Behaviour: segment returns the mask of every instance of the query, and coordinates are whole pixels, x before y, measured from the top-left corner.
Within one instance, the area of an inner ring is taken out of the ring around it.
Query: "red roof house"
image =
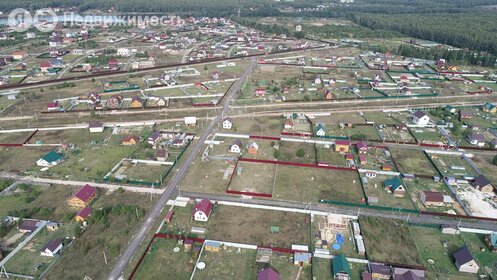
[[[266,268],[258,273],[258,275],[257,280],[280,280],[280,276],[278,272],[271,268]]]
[[[192,216],[193,216],[195,221],[202,221],[207,222],[212,211],[213,206],[211,202],[210,201],[206,199],[202,199],[200,202],[195,205],[195,207],[192,212]]]
[[[82,208],[86,207],[92,202],[95,197],[97,192],[96,188],[93,187],[88,184],[87,184],[82,188],[73,196],[68,200],[68,203],[71,207],[76,208]]]
[[[91,213],[91,208],[89,207],[85,207],[76,215],[75,220],[79,222],[83,222],[87,220]]]

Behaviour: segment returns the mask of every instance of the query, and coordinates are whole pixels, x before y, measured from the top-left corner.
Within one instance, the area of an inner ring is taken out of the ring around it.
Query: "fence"
[[[274,164],[299,167],[317,168],[334,170],[349,171],[356,171],[356,167],[342,167],[325,165],[310,164],[304,163],[290,162],[282,161],[268,160],[264,160],[245,158],[239,158],[239,161],[246,162],[263,163],[270,164]]]

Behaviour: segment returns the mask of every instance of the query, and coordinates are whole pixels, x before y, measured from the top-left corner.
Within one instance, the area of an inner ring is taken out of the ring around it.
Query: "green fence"
[[[409,209],[390,207],[363,204],[344,202],[339,201],[327,200],[322,199],[319,203],[329,204],[348,207],[356,207],[369,209],[376,210],[394,212],[410,213],[415,214],[420,214],[420,210]]]

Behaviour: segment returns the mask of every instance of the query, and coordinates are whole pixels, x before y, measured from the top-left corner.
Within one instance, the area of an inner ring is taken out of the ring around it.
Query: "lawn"
[[[431,272],[438,274],[452,275],[459,276],[470,275],[463,273],[459,273],[453,261],[452,256],[454,252],[464,245],[464,242],[459,235],[442,234],[440,228],[434,228],[418,226],[410,226],[410,231],[422,260],[425,267]],[[429,261],[427,260],[433,260],[433,262]]]
[[[231,130],[227,130],[237,133],[243,133],[255,135],[279,136],[283,128],[283,119],[280,117],[267,117],[257,117],[235,118],[233,121],[233,126]]]
[[[441,135],[437,130],[436,128],[414,128],[411,130],[413,135],[417,140],[418,142],[429,143],[443,143],[443,140]]]
[[[494,171],[497,166],[492,163],[492,161],[494,157],[493,155],[477,155],[477,156],[471,159],[481,171],[491,182],[494,186],[497,186],[497,172]]]
[[[128,180],[155,183],[160,186],[161,182],[161,177],[172,167],[169,165],[163,165],[140,163],[132,164],[126,166],[121,166],[119,174],[126,176]]]
[[[281,161],[294,162],[316,164],[316,157],[315,144],[292,142],[280,141],[279,144],[280,157],[277,159]],[[302,149],[304,152],[303,156],[298,156],[297,151]]]
[[[212,159],[208,161],[202,161],[200,155],[195,158],[195,159],[190,166],[184,179],[181,181],[179,186],[181,190],[185,190],[194,192],[214,194],[224,194],[226,190],[230,176],[227,176],[225,181],[223,178],[224,174],[228,168],[234,168],[234,164],[228,163],[223,160],[218,160]]]
[[[378,205],[388,207],[408,209],[417,209],[413,203],[410,198],[410,190],[407,188],[404,197],[395,197],[384,189],[383,184],[384,181],[393,177],[394,176],[381,175],[377,175],[376,178],[367,178],[367,183],[363,183],[364,190],[370,202],[372,197],[376,197],[378,200]],[[365,176],[362,172],[360,176]]]
[[[418,174],[434,176],[439,174],[438,173],[427,157],[425,153],[418,150],[389,148],[391,155],[395,162],[400,172],[410,174]]]
[[[248,162],[238,162],[237,168],[243,170],[241,175],[238,175],[235,170],[235,174],[233,175],[230,187],[231,190],[240,191],[261,193],[270,194],[273,192],[274,180],[277,165],[273,164],[252,163]]]
[[[382,112],[364,112],[363,114],[364,119],[368,122],[373,122],[378,125],[382,124],[386,125],[390,124],[394,125],[395,124],[399,124],[400,122],[391,117],[392,116],[388,113]]]
[[[334,151],[331,146],[327,148],[326,145],[322,145],[316,144],[317,154],[317,159],[318,163],[325,163],[330,165],[335,166],[347,167],[348,165],[344,155]]]
[[[492,278],[497,277],[497,266],[496,268],[497,260],[497,254],[490,252],[488,248],[483,242],[484,235],[481,235],[473,233],[461,233],[462,238],[476,259],[480,267],[480,271],[482,274],[484,270],[485,271],[491,274]]]
[[[378,218],[374,217],[360,216],[359,220],[364,239],[369,261],[392,263],[408,265],[417,265],[422,266],[423,264],[421,257],[419,255],[414,241],[409,230],[409,226],[405,222],[396,220]]]
[[[196,269],[193,279],[229,279],[252,280],[256,279],[255,261],[256,253],[256,249],[239,249],[231,247],[227,247],[227,251],[223,249],[219,252],[215,252],[203,251],[199,261],[206,262],[206,268],[203,270]]]
[[[176,234],[180,234],[189,233],[192,227],[198,227],[206,229],[205,237],[212,240],[218,240],[263,246],[272,246],[286,248],[290,248],[292,244],[296,244],[309,245],[310,240],[309,233],[309,225],[306,224],[306,215],[302,214],[279,211],[256,209],[243,207],[219,205],[215,206],[208,222],[199,222],[191,220],[191,214],[194,206],[191,202],[186,208],[176,207],[174,217],[171,223],[167,224],[165,231]],[[281,229],[279,233],[270,234],[270,226],[277,226]]]
[[[297,279],[296,277],[299,271],[299,267],[295,265],[292,260],[293,258],[293,254],[289,254],[273,252],[273,254],[270,260],[272,266],[275,270],[279,272],[281,279]],[[311,271],[312,267],[306,267],[302,269],[299,279],[304,280],[311,280]]]
[[[475,177],[479,174],[460,156],[456,155],[452,155],[436,154],[430,153],[432,154],[428,154],[431,158],[444,177],[464,177],[468,176],[471,177]]]
[[[386,149],[369,147],[367,154],[363,154],[366,156],[366,163],[361,164],[359,160],[359,156],[356,148],[352,149],[355,155],[356,161],[361,168],[373,170],[382,170],[382,167],[385,165],[391,166],[392,171],[396,171],[396,167],[393,163],[390,152]]]
[[[172,279],[185,280],[190,279],[191,274],[193,271],[196,260],[198,256],[198,253],[194,253],[192,249],[190,252],[185,252],[182,246],[178,245],[176,240],[172,239],[168,239],[156,238],[152,244],[149,251],[137,271],[133,279],[137,280],[144,279],[142,280],[149,279],[159,280],[164,279],[164,275],[168,275]],[[173,252],[174,247],[178,247],[181,249],[178,253]],[[195,246],[201,246],[201,244],[195,244]]]
[[[273,194],[273,199],[277,199],[307,203],[312,202],[317,203],[320,199],[358,203],[362,203],[363,199],[363,194],[358,175],[356,171],[341,171],[317,168],[299,167],[277,165],[275,184]]]
[[[331,261],[330,259],[318,258],[314,257],[312,260],[312,269],[313,275],[315,279],[324,280],[332,280],[331,267]]]
[[[395,141],[401,143],[407,142],[409,143],[413,143],[417,141],[414,138],[408,131],[397,129],[394,127],[389,126],[385,126],[381,128],[379,128],[379,131],[381,135],[382,140],[389,141]]]

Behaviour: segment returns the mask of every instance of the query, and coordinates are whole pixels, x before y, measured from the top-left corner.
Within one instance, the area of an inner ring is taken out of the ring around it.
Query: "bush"
[[[279,150],[275,150],[273,154],[274,158],[277,159],[281,156],[281,154]]]
[[[301,148],[297,150],[296,155],[298,157],[303,157],[305,156],[305,152],[304,149]]]
[[[497,165],[497,155],[495,156],[494,157],[492,161],[493,164],[496,165]]]

